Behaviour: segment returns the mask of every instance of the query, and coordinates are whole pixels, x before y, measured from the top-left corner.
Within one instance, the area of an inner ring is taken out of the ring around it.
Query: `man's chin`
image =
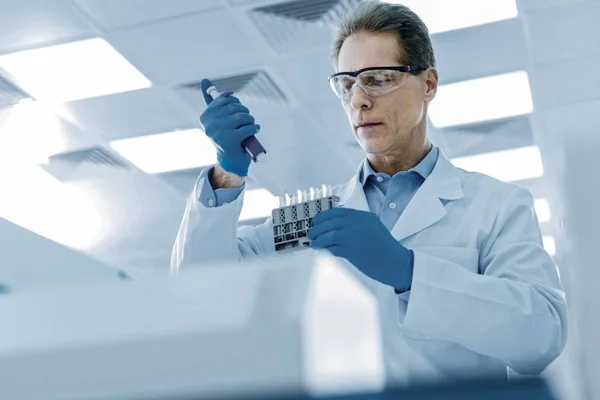
[[[370,154],[375,155],[385,153],[389,148],[389,146],[385,146],[385,144],[377,141],[363,141],[359,143],[359,144],[362,149],[366,154]]]

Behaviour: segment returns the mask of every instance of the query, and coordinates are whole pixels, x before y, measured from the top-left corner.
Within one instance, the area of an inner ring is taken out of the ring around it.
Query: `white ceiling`
[[[64,106],[75,122],[64,130],[66,152],[95,145],[105,146],[111,140],[197,127],[204,103],[199,92],[186,86],[199,82],[203,78],[218,79],[254,72],[264,72],[285,97],[285,101],[238,94],[262,126],[260,138],[270,154],[267,166],[253,166],[249,188],[265,187],[274,192],[291,188],[302,188],[323,183],[339,183],[352,175],[363,155],[355,145],[343,111],[327,84],[326,77],[332,72],[328,54],[330,34],[327,21],[332,11],[313,21],[291,18],[274,9],[257,9],[281,2],[273,0],[0,0],[0,54],[95,37],[103,37],[153,83],[152,88],[71,102]],[[70,183],[94,194],[104,225],[103,236],[86,250],[99,257],[118,264],[167,269],[169,253],[182,215],[185,199],[194,183],[198,170],[152,175],[145,174],[133,167],[125,168],[79,164],[66,173]],[[521,18],[433,35],[441,82],[447,83],[527,69],[532,56]],[[532,145],[535,137],[529,115],[465,127],[437,130],[432,127],[431,136],[451,158]],[[536,197],[545,197],[547,185],[543,179],[520,183],[532,190]],[[315,8],[328,2],[342,9],[351,0],[304,0],[303,5]],[[558,84],[561,96],[570,96],[571,86]],[[549,54],[555,50],[539,45],[535,51]],[[544,224],[544,233],[552,233],[553,224]],[[545,74],[555,73],[550,65]],[[551,101],[542,96],[538,101]],[[0,118],[8,109],[0,110]]]

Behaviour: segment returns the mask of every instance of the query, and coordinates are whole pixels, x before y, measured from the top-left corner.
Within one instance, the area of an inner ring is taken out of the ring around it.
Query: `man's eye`
[[[367,77],[364,82],[366,85],[373,86],[381,85],[382,84],[386,82],[383,80],[377,79],[374,77]]]
[[[341,82],[342,85],[341,85],[343,89],[348,90],[352,88],[354,82],[352,80],[346,79]]]

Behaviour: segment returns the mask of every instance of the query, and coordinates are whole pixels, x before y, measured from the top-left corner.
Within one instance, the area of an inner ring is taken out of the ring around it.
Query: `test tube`
[[[315,200],[316,196],[316,192],[314,188],[312,187],[309,189],[310,193],[310,200]]]
[[[290,190],[288,190],[285,192],[286,196],[286,205],[288,206],[296,204],[296,197],[294,193]]]
[[[279,196],[277,197],[278,203],[278,208],[281,208],[286,206],[286,200],[284,196]]]
[[[300,203],[303,201],[304,201],[304,197],[302,196],[302,192],[299,188],[297,191],[297,202]]]

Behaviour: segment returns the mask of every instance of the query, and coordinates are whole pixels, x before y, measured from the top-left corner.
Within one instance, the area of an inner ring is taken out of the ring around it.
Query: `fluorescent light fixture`
[[[146,88],[151,86],[151,82],[144,76],[110,45],[102,37],[87,40],[11,53],[0,56],[0,67],[5,69],[15,80],[18,85],[36,99],[57,102],[66,102],[81,99],[101,96]]]
[[[524,180],[536,178],[543,176],[543,166],[540,152],[538,146],[531,146],[489,153],[485,153],[471,156],[452,159],[452,163],[457,167],[470,171],[482,173],[503,181],[508,182]]]
[[[543,236],[543,246],[546,251],[553,257],[556,253],[556,248],[555,241],[553,237],[549,235],[545,235],[547,236]]]
[[[534,206],[538,219],[540,223],[547,222],[550,220],[550,209],[548,201],[545,199],[536,199],[534,202]]]
[[[516,72],[459,82],[440,86],[435,99],[429,105],[429,116],[434,126],[440,128],[462,125],[529,114],[533,112],[533,103],[527,71]]]
[[[278,206],[277,201],[277,197],[272,194],[271,192],[266,189],[257,189],[253,190],[246,190],[244,196],[244,202],[239,220],[250,220],[260,218],[265,218],[271,216],[272,210]]]
[[[143,171],[150,174],[191,169],[216,163],[216,150],[211,140],[199,129],[191,129],[143,136],[112,141],[108,145],[123,157]]]
[[[409,7],[417,14],[418,14],[428,27],[431,34],[433,34],[491,23],[503,20],[515,18],[519,15],[516,0],[495,0],[491,1],[471,0],[388,0],[387,3],[399,3]]]

